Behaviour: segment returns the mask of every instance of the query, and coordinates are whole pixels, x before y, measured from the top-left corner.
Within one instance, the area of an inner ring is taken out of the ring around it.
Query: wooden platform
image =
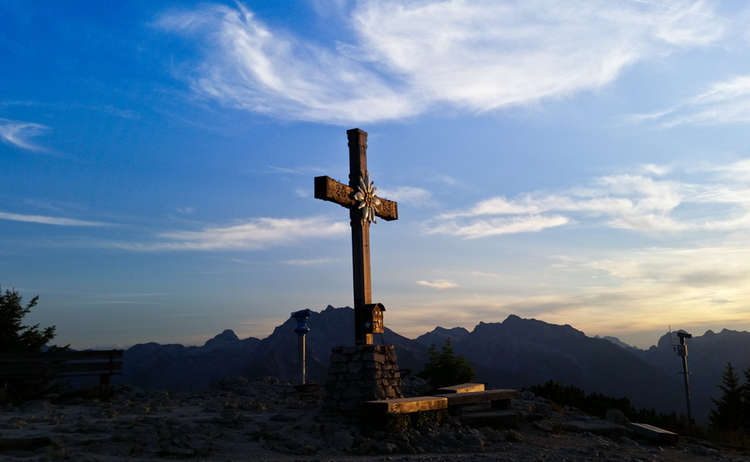
[[[444,394],[471,393],[472,392],[481,392],[485,391],[485,385],[482,383],[465,383],[446,387],[438,388],[438,391]]]
[[[464,405],[477,404],[500,401],[506,401],[518,397],[519,393],[517,390],[511,389],[494,389],[496,390],[479,391],[475,392],[453,393],[448,393],[437,395],[448,400],[448,406],[459,406]]]
[[[648,439],[655,441],[673,444],[677,443],[679,435],[673,432],[647,424],[641,423],[630,423],[629,426],[635,433]]]
[[[426,411],[430,411],[448,408],[448,399],[444,397],[434,396],[419,396],[417,397],[401,398],[382,400],[366,401],[365,408],[370,411],[378,413],[399,414],[405,414]]]

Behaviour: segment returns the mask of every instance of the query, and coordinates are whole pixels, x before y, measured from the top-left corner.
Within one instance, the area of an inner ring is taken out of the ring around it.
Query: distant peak
[[[434,328],[432,332],[437,333],[454,333],[463,332],[468,333],[468,330],[462,327],[446,328],[439,326],[438,326]]]
[[[206,342],[204,346],[211,346],[239,341],[239,339],[233,330],[229,329],[225,329],[224,331]]]
[[[239,339],[233,330],[229,329],[225,329],[222,333],[214,337],[215,339],[219,339],[219,338],[223,339],[234,340],[239,340]]]
[[[469,331],[462,327],[446,328],[438,326],[431,331],[419,336],[416,340],[424,345],[437,344],[442,344],[448,339],[454,342],[458,341],[469,335]]]
[[[514,322],[521,321],[524,319],[514,314],[509,314],[503,322],[509,322],[507,321]]]
[[[597,336],[596,338],[600,338],[606,340],[615,345],[625,349],[633,349],[634,347],[624,342],[618,338],[613,336],[605,336],[601,337]]]
[[[352,310],[352,308],[348,306],[340,307],[335,307],[329,304],[321,313],[326,312],[335,311],[348,310]]]

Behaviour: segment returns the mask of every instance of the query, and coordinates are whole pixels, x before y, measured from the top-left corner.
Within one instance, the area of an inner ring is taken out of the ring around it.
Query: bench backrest
[[[37,353],[0,353],[0,377],[8,378],[15,377],[42,377],[96,375],[113,375],[122,373],[122,364],[123,350],[91,350],[87,351],[60,351]]]

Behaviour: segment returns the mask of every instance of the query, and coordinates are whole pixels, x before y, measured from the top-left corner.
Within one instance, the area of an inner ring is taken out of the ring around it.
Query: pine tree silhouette
[[[715,429],[722,431],[738,431],[742,427],[744,418],[743,405],[743,389],[740,387],[739,380],[731,363],[729,361],[725,370],[722,376],[722,381],[719,387],[722,392],[722,396],[718,399],[712,399],[716,407],[712,409],[709,417],[711,426]]]
[[[741,391],[742,409],[744,414],[743,425],[745,431],[750,433],[750,368],[744,371],[745,383],[741,386]]]
[[[22,303],[22,297],[16,290],[5,290],[4,294],[0,292],[0,352],[37,352],[55,336],[55,327],[53,326],[39,330],[39,323],[29,327],[22,324],[22,320],[38,302],[38,296],[33,297],[24,307]]]
[[[470,381],[474,376],[474,370],[470,363],[461,355],[455,356],[450,339],[446,339],[440,353],[434,344],[428,349],[428,361],[423,370],[417,375],[430,383],[435,388],[459,384]]]

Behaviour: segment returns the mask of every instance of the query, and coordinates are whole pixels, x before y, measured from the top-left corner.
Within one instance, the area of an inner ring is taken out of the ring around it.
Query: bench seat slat
[[[448,406],[452,406],[485,403],[494,401],[507,400],[518,397],[519,393],[517,390],[511,389],[497,389],[491,390],[477,392],[455,393],[451,393],[436,395],[438,396],[446,398],[448,402]]]
[[[482,383],[463,383],[461,384],[439,388],[438,387],[438,391],[444,394],[453,393],[459,393],[476,392],[485,391],[485,385]]]
[[[443,409],[447,409],[447,399],[435,396],[420,396],[418,397],[400,398],[381,400],[367,401],[365,404],[366,408],[374,412],[379,413],[402,414]]]

